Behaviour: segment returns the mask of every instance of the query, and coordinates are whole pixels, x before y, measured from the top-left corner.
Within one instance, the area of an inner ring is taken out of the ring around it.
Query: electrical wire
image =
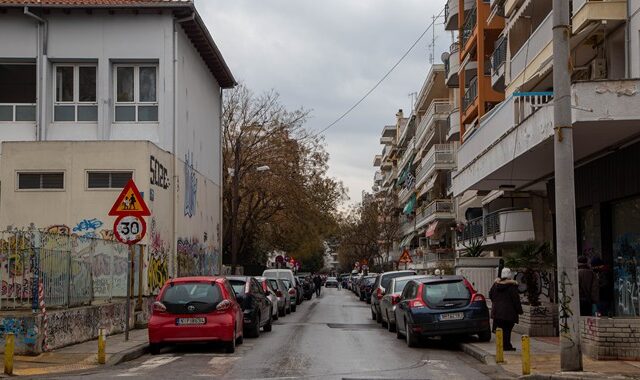
[[[347,116],[355,109],[372,93],[378,88],[409,54],[428,32],[431,28],[435,27],[435,22],[439,17],[443,15],[445,9],[443,8],[435,17],[433,20],[422,33],[409,48],[400,58],[384,75],[373,87],[369,90],[353,105],[348,109],[338,118],[315,134],[313,136],[318,136],[337,124]]]

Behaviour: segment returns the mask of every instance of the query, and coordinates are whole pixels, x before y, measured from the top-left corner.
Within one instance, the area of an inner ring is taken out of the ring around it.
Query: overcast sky
[[[397,61],[431,22],[431,18],[443,9],[445,0],[196,0],[196,5],[235,77],[257,93],[274,88],[281,96],[282,102],[291,109],[302,107],[311,110],[311,117],[306,127],[313,131],[321,130],[335,120],[368,91]],[[344,182],[349,190],[350,202],[360,202],[362,190],[370,192],[375,171],[372,158],[382,150],[379,140],[383,126],[395,123],[395,113],[402,108],[408,116],[411,106],[410,92],[419,91],[430,66],[429,59],[432,34],[431,30],[379,88],[344,119],[325,133],[326,147],[330,155],[330,175]],[[451,34],[445,31],[440,17],[436,30],[436,46],[434,62],[441,63],[440,54],[451,44]]]

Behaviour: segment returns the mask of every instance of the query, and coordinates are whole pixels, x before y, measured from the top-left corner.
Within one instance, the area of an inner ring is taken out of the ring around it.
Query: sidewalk
[[[62,348],[35,356],[14,356],[14,375],[21,376],[31,376],[51,374],[85,370],[99,367],[97,360],[97,340],[98,339]],[[114,365],[140,357],[147,352],[148,344],[147,329],[130,330],[129,341],[124,342],[124,334],[109,335],[106,340],[106,366]],[[1,359],[3,364],[5,358],[0,354]],[[0,375],[1,378],[8,375]]]
[[[523,378],[530,379],[605,379],[640,379],[640,362],[622,361],[595,361],[583,355],[583,364],[584,372],[578,373],[560,373],[560,349],[558,337],[536,337],[530,339],[531,357],[531,375]],[[495,365],[495,334],[490,342],[483,343],[477,342],[463,343],[463,351],[486,364]],[[504,352],[505,363],[499,364],[503,369],[516,376],[521,376],[522,372],[521,349],[521,335],[513,332],[511,342],[518,350],[514,352]]]

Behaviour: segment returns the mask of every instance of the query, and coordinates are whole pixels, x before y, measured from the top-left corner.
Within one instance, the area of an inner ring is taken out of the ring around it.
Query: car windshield
[[[285,285],[287,288],[288,289],[292,288],[291,282],[289,280],[285,279],[282,280]]]
[[[387,289],[390,284],[392,279],[399,277],[410,276],[408,275],[413,275],[416,273],[412,272],[400,272],[396,273],[392,273],[386,274],[382,277],[381,282],[381,284],[382,288]]]
[[[423,299],[428,305],[438,306],[444,303],[454,301],[469,300],[471,296],[469,289],[465,286],[464,282],[460,280],[446,282],[430,283],[425,284],[423,292]]]
[[[222,299],[222,292],[217,284],[198,282],[190,283],[177,283],[167,288],[162,297],[161,301],[170,313],[183,313],[206,312],[213,310]]]
[[[365,285],[373,285],[375,282],[375,277],[369,277],[364,280]]]
[[[237,295],[244,295],[245,293],[246,282],[241,280],[231,280],[229,281],[233,289]]]

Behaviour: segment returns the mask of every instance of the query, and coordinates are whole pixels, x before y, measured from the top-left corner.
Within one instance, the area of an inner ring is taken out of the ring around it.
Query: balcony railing
[[[478,95],[477,92],[478,81],[477,76],[470,80],[469,84],[465,92],[463,99],[463,109],[466,111],[474,102]]]
[[[0,122],[35,122],[36,118],[36,104],[20,103],[9,104],[5,103],[0,103]]]
[[[424,144],[424,140],[425,136],[435,134],[435,129],[431,127],[432,121],[438,116],[445,118],[447,114],[451,112],[451,105],[448,99],[434,99],[420,121],[416,134],[418,137],[415,144],[420,147]]]
[[[477,9],[475,6],[466,16],[463,26],[462,31],[462,46],[464,47],[471,36],[472,35],[477,23]]]
[[[513,80],[524,71],[526,67],[552,40],[552,12],[550,12],[544,20],[532,34],[516,54],[512,56],[511,63],[511,80]],[[530,74],[534,74],[533,70]]]
[[[503,209],[481,217],[468,221],[461,232],[457,232],[457,240],[459,243],[473,239],[481,239],[489,243],[492,243],[489,238],[502,234],[508,233],[513,234],[508,238],[503,238],[496,242],[508,242],[517,241],[520,239],[526,240],[533,237],[533,229],[532,214],[531,210],[525,209]]]
[[[439,167],[445,166],[453,168],[456,163],[456,158],[457,144],[453,143],[448,144],[437,144],[432,147],[423,160],[422,164],[418,170],[417,183],[420,183],[432,174]]]
[[[538,110],[551,102],[553,98],[553,92],[517,92],[513,94],[514,98],[514,121],[517,125],[523,122],[527,118]]]
[[[491,58],[491,66],[494,73],[502,66],[503,66],[506,61],[507,51],[507,40],[504,36],[496,42],[494,51]]]
[[[405,166],[408,162],[414,155],[414,149],[415,137],[414,137],[407,143],[407,148],[404,153],[402,158],[398,166],[403,170]]]
[[[453,215],[454,210],[452,201],[448,199],[446,200],[436,200],[432,202],[427,206],[421,210],[417,212],[416,217],[416,225],[420,227],[438,218],[439,216],[447,219],[455,217]]]

